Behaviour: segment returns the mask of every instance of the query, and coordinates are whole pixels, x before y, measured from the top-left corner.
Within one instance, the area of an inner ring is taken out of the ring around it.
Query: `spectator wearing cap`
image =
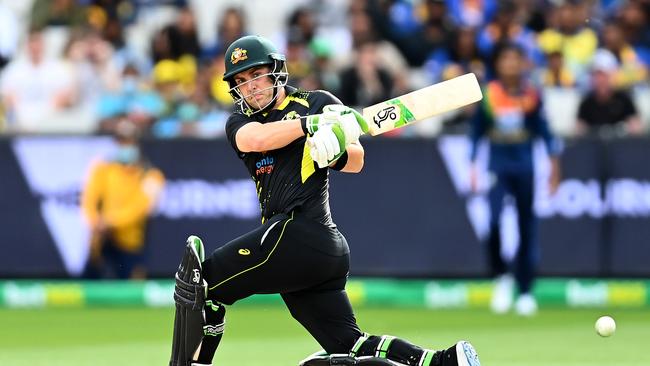
[[[211,138],[223,135],[224,131],[224,123],[227,118],[225,109],[232,105],[232,99],[228,93],[229,88],[227,84],[220,83],[222,78],[223,55],[208,67],[200,69],[199,77],[194,77],[192,84],[183,85],[177,81],[183,80],[184,71],[182,65],[170,60],[163,60],[154,69],[154,78],[156,82],[156,87],[165,105],[164,112],[154,123],[151,129],[152,135],[159,138],[194,137]]]
[[[150,215],[155,207],[164,186],[164,175],[144,157],[138,143],[139,131],[137,125],[123,118],[116,126],[114,137],[116,144],[116,149],[113,154],[104,160],[92,165],[81,196],[81,209],[91,231],[89,246],[89,258],[83,275],[87,278],[96,279],[107,277],[114,277],[122,279],[140,279],[146,277],[146,262],[145,253],[146,229]]]
[[[591,89],[581,101],[578,112],[577,133],[582,135],[587,134],[615,135],[624,134],[639,134],[643,132],[643,127],[632,99],[626,91],[616,89],[613,83],[613,77],[618,70],[616,57],[606,50],[600,48],[595,55],[591,67]]]
[[[161,97],[165,107],[161,117],[165,117],[174,114],[177,106],[185,100],[191,91],[192,84],[187,82],[193,79],[195,70],[192,70],[182,63],[171,60],[162,60],[155,65],[153,71],[153,78],[155,91]]]

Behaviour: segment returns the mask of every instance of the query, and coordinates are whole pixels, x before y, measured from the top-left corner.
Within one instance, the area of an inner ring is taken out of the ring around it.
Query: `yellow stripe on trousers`
[[[257,268],[265,264],[270,258],[273,254],[282,238],[287,224],[294,218],[290,217],[285,223],[282,228],[282,230],[278,239],[266,258],[260,263],[254,266],[244,270],[222,281],[211,287],[209,287],[209,291],[210,291],[223,284],[247,272]]]

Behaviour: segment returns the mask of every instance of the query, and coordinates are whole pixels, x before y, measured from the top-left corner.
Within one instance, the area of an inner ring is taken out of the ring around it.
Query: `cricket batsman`
[[[254,179],[261,209],[262,224],[256,229],[225,244],[206,257],[201,239],[190,235],[177,273],[174,297],[176,305],[170,366],[209,366],[224,333],[226,306],[254,294],[279,293],[293,317],[316,339],[323,349],[301,361],[300,366],[352,365],[379,366],[481,366],[477,354],[469,342],[461,341],[446,349],[436,351],[422,348],[394,336],[368,334],[359,329],[345,288],[349,267],[349,246],[332,219],[329,206],[328,177],[330,169],[356,174],[363,169],[364,152],[358,137],[367,131],[367,123],[358,112],[342,105],[336,97],[325,91],[304,91],[288,86],[285,59],[267,39],[256,36],[245,36],[232,43],[226,51],[224,80],[228,82],[236,107],[226,124],[227,139]]]

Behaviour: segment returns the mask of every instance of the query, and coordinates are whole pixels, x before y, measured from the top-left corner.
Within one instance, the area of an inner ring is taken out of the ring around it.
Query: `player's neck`
[[[277,92],[278,94],[274,104],[273,109],[277,109],[283,102],[285,99],[287,95],[286,92],[285,87],[280,87]]]

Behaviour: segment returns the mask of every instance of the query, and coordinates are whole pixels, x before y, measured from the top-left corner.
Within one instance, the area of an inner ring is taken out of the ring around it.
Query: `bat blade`
[[[362,113],[368,124],[370,135],[375,136],[415,122],[448,112],[481,100],[482,96],[481,88],[474,74],[470,73],[423,88],[383,102],[364,108]]]

